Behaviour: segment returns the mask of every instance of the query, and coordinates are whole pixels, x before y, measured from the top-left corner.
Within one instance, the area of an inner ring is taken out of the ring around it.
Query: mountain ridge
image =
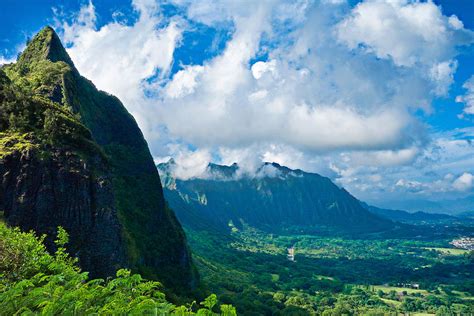
[[[247,224],[261,229],[272,230],[289,229],[301,227],[316,231],[329,227],[349,231],[378,231],[393,228],[393,223],[369,212],[360,205],[359,201],[342,188],[334,184],[330,179],[314,173],[307,173],[301,170],[294,170],[275,163],[263,163],[254,174],[243,174],[237,178],[238,165],[225,166],[210,164],[207,170],[209,174],[199,177],[183,180],[173,177],[171,165],[163,163],[156,166],[160,172],[167,199],[184,225],[193,225],[189,218],[199,216],[206,218],[224,229],[228,224],[239,225]],[[225,177],[221,176],[224,171]]]

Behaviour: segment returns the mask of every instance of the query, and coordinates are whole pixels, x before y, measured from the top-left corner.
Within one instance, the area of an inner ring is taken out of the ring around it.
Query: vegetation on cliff
[[[108,205],[98,205],[97,208],[111,208],[120,225],[120,232],[126,259],[126,266],[148,278],[161,281],[176,292],[184,292],[197,287],[199,279],[191,258],[184,233],[172,210],[166,207],[159,176],[145,140],[136,122],[117,98],[96,89],[92,82],[81,76],[52,28],[46,27],[30,41],[16,63],[5,65],[0,70],[0,157],[3,161],[14,160],[12,155],[16,153],[16,160],[22,159],[21,153],[34,151],[37,161],[60,151],[55,163],[61,171],[72,154],[78,163],[66,169],[70,174],[81,165],[87,170],[88,175],[100,188],[105,182],[107,196],[114,196]],[[15,183],[8,183],[3,191],[8,192]],[[52,212],[58,211],[56,204],[49,206]],[[11,215],[8,209],[4,208],[7,219]],[[76,240],[75,234],[71,233],[72,245]],[[69,205],[82,204],[77,201],[70,201]],[[5,174],[12,174],[5,167]],[[95,200],[92,196],[85,199]],[[78,169],[78,177],[82,175]]]
[[[0,68],[0,130],[1,134],[0,151],[0,158],[16,151],[24,151],[30,149],[38,149],[44,152],[55,146],[88,154],[94,154],[101,153],[100,148],[94,144],[89,130],[81,123],[78,115],[38,92],[46,89],[52,80],[49,76],[56,70],[63,67],[63,63],[54,64],[45,60],[34,67],[30,77],[18,77],[13,67],[5,67],[5,71],[12,76],[8,77]],[[47,82],[43,82],[39,78],[43,79]],[[44,72],[45,76],[41,76]]]
[[[330,232],[336,230],[349,233],[364,233],[388,230],[395,228],[393,222],[373,214],[362,207],[359,201],[344,189],[339,187],[329,179],[318,174],[295,170],[273,163],[264,164],[253,174],[239,173],[239,165],[225,166],[213,164],[208,165],[206,177],[201,178],[175,179],[172,171],[173,161],[158,165],[165,189],[165,196],[183,224],[194,228],[202,222],[228,230],[230,221],[239,228],[244,223],[269,232],[290,231],[313,233]],[[200,216],[200,221],[196,220]]]
[[[90,280],[87,272],[82,272],[76,264],[76,259],[71,258],[67,253],[65,247],[68,242],[68,234],[64,229],[59,228],[56,240],[57,250],[53,256],[48,253],[43,243],[45,236],[38,238],[33,232],[26,233],[16,229],[8,228],[4,223],[0,222],[0,315],[89,315],[93,314],[106,315],[128,314],[137,315],[224,315],[228,316],[236,315],[235,308],[228,305],[217,306],[217,300],[215,295],[211,295],[199,304],[193,303],[186,306],[175,306],[167,301],[162,291],[160,282],[143,280],[139,274],[133,274],[128,270],[119,270],[115,278]]]

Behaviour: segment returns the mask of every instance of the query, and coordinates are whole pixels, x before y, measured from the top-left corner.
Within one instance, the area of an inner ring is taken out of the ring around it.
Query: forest
[[[386,238],[382,235],[349,236],[339,235],[328,236],[306,235],[279,235],[266,233],[248,226],[240,230],[230,223],[231,232],[228,236],[208,231],[186,230],[198,268],[205,283],[217,294],[223,303],[234,305],[239,313],[247,315],[381,315],[403,313],[422,313],[435,315],[468,315],[474,313],[474,251],[455,249],[448,243],[460,233],[472,234],[472,227],[458,226],[436,228],[421,225],[417,228],[430,233],[423,238],[407,237]],[[287,260],[287,250],[290,246],[295,248],[295,262]]]

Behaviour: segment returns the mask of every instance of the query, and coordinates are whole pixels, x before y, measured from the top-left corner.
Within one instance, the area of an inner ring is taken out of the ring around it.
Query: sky
[[[176,174],[179,178],[205,177],[209,161],[225,164],[237,162],[245,173],[252,174],[264,160],[325,175],[360,199],[381,206],[390,206],[391,201],[457,199],[472,195],[474,188],[474,0],[419,1],[401,0],[298,0],[294,1],[206,0],[132,0],[59,1],[55,0],[3,0],[0,12],[0,63],[12,62],[25,46],[25,41],[47,24],[55,28],[79,71],[100,89],[118,96],[140,125],[157,163],[173,157],[177,161]]]

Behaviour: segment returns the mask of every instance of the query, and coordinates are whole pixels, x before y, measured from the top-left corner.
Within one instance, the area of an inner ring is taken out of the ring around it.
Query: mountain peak
[[[61,42],[59,37],[52,27],[47,26],[35,35],[31,41],[29,41],[26,48],[20,56],[17,63],[21,65],[26,65],[43,60],[49,60],[53,62],[63,61],[74,69],[74,65]]]

